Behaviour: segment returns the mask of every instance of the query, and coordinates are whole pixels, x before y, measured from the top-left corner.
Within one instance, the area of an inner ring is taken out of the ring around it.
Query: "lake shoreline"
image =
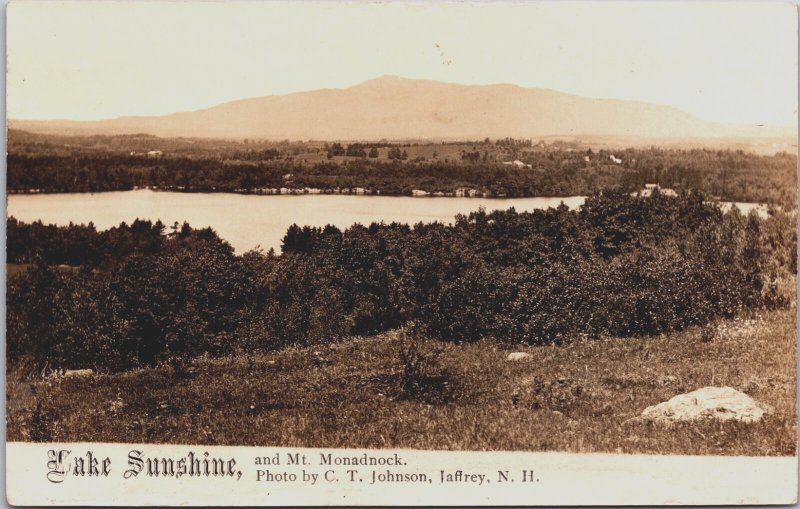
[[[571,198],[579,195],[534,195],[524,194],[511,196],[502,194],[495,195],[489,192],[479,192],[473,188],[464,188],[464,193],[454,192],[430,191],[415,189],[410,194],[392,193],[384,193],[379,190],[363,188],[324,189],[314,188],[267,188],[251,190],[205,190],[185,189],[170,187],[159,187],[146,186],[127,189],[87,191],[50,191],[37,189],[25,190],[7,190],[7,196],[14,195],[24,196],[33,195],[68,195],[79,194],[88,195],[144,191],[149,191],[163,193],[173,193],[207,195],[219,194],[269,196],[347,196],[417,198],[484,198],[501,200],[505,199],[538,198],[548,199],[565,198]]]
[[[211,227],[231,244],[238,253],[258,247],[279,250],[281,240],[290,226],[295,223],[315,227],[323,227],[329,224],[344,229],[356,224],[368,225],[374,222],[415,224],[438,222],[449,224],[459,215],[467,215],[482,208],[489,212],[513,208],[521,213],[559,207],[562,203],[570,209],[576,209],[584,203],[586,196],[544,197],[502,197],[400,196],[356,194],[282,194],[276,195],[218,192],[204,193],[143,189],[129,191],[111,191],[95,193],[40,193],[8,194],[7,199],[7,217],[30,223],[37,221],[64,226],[71,224],[93,224],[100,229],[107,229],[139,219],[155,221],[159,220],[168,225],[186,222],[196,228]],[[761,216],[766,215],[766,208],[757,204],[736,203],[744,214],[756,208]],[[726,209],[730,207],[726,202],[718,202]],[[262,199],[267,196],[281,199]]]

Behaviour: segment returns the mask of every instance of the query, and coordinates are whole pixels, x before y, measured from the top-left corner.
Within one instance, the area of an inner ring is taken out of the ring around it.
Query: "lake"
[[[193,227],[211,227],[240,253],[259,246],[265,250],[272,248],[280,251],[280,242],[290,224],[317,226],[331,224],[343,229],[355,223],[368,224],[381,221],[411,223],[440,221],[451,224],[458,213],[465,214],[483,207],[488,211],[515,207],[519,212],[558,206],[562,201],[571,208],[579,207],[585,201],[583,196],[556,198],[545,197],[500,199],[484,198],[356,196],[352,195],[289,195],[267,196],[224,193],[183,193],[136,190],[123,192],[9,195],[7,214],[25,222],[40,220],[46,224],[93,223],[100,231],[118,225],[124,221],[129,223],[136,219],[160,220],[167,225],[186,221]]]

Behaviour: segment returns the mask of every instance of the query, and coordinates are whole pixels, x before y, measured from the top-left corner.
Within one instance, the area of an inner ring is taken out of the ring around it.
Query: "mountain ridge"
[[[796,136],[794,129],[788,127],[727,125],[703,120],[675,107],[632,100],[590,98],[543,88],[527,88],[512,84],[469,85],[383,75],[346,88],[331,88],[239,99],[202,109],[156,116],[126,116],[103,120],[82,121],[66,120],[8,120],[8,127],[46,134],[124,134],[143,133],[166,137],[355,140],[442,139],[525,138],[558,135],[629,136],[687,138]]]

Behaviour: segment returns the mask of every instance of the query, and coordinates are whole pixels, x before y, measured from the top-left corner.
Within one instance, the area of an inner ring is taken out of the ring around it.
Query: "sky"
[[[527,3],[271,2],[120,2],[15,0],[9,4],[7,14],[7,113],[11,119],[99,119],[130,115],[156,115],[195,110],[238,99],[324,88],[343,88],[386,74],[467,84],[511,83],[526,87],[542,87],[594,98],[632,99],[675,106],[706,120],[740,124],[797,125],[797,11],[792,2],[531,2]]]

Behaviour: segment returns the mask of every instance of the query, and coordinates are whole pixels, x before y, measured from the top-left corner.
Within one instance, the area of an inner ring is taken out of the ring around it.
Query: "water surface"
[[[499,199],[495,198],[415,197],[360,196],[350,195],[283,195],[271,196],[224,193],[183,193],[136,190],[93,194],[85,193],[8,195],[8,215],[26,222],[41,220],[46,224],[93,223],[100,231],[118,225],[123,221],[129,223],[136,219],[160,220],[167,225],[186,221],[194,227],[211,227],[240,253],[256,247],[280,249],[280,242],[290,224],[317,226],[331,224],[343,229],[355,223],[368,224],[381,221],[411,223],[438,221],[451,224],[458,213],[465,214],[483,207],[488,211],[515,207],[519,212],[558,206],[562,202],[571,208],[579,207],[586,199],[581,196],[558,198],[543,197]]]

